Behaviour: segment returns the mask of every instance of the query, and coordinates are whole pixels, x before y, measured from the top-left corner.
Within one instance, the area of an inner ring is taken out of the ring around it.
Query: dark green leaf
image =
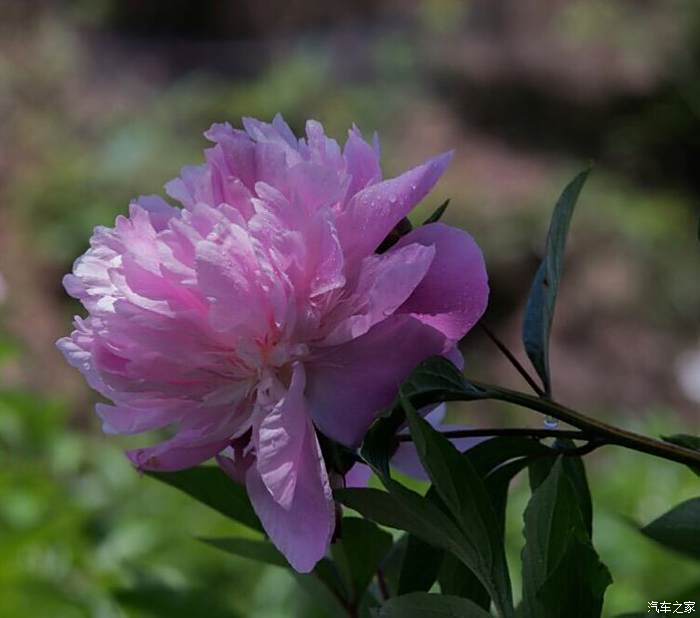
[[[580,457],[568,456],[562,458],[562,465],[564,469],[564,473],[572,484],[577,496],[577,501],[589,539],[592,538],[592,501],[583,462]],[[546,458],[538,458],[530,462],[529,468],[531,489],[533,493],[547,477],[556,460],[553,456]],[[575,448],[575,443],[570,440],[560,440],[555,441],[555,448],[549,449],[555,455],[558,449],[570,449]]]
[[[456,557],[449,553],[445,553],[438,575],[438,580],[440,584],[441,594],[456,596],[467,598],[479,606],[487,610],[490,606],[490,596],[486,590],[471,571],[460,561]]]
[[[671,510],[641,529],[642,533],[667,547],[700,560],[700,496],[686,501],[678,505]]]
[[[404,403],[412,436],[422,463],[429,475],[438,494],[459,525],[467,543],[463,549],[468,559],[465,563],[488,591],[502,615],[512,614],[512,596],[501,531],[492,523],[497,519],[489,495],[482,479],[466,457],[462,456],[456,448],[427,422],[419,416],[409,403]]]
[[[392,548],[382,562],[380,566],[381,567],[390,596],[394,596],[398,595],[399,581],[403,565],[403,561],[408,542],[409,534],[403,534],[394,544]]]
[[[116,590],[113,594],[120,607],[125,610],[129,609],[138,610],[140,615],[149,615],[155,618],[190,618],[194,616],[206,616],[210,618],[235,618],[237,615],[209,590],[200,588],[192,589],[177,589],[156,583],[139,584],[133,588],[127,588]]]
[[[526,543],[522,553],[523,573],[523,595],[522,612],[523,618],[562,618],[571,616],[583,618],[594,618],[600,615],[605,590],[611,581],[608,570],[599,560],[590,540],[586,523],[580,509],[577,491],[560,456],[553,465],[548,475],[536,488],[525,512],[525,532]]]
[[[381,562],[392,548],[392,536],[369,520],[352,517],[344,517],[341,526],[342,535],[340,540],[331,546],[332,554],[344,577],[349,593],[348,597],[359,603]]]
[[[234,537],[227,538],[200,538],[202,542],[233,555],[249,559],[269,565],[285,568],[290,570],[299,584],[314,598],[318,598],[319,593],[326,605],[337,609],[337,597],[347,598],[335,565],[328,558],[323,558],[315,567],[312,575],[299,574],[292,569],[287,561],[271,542],[264,540],[259,540]]]
[[[377,618],[490,618],[490,614],[479,606],[466,599],[453,596],[430,594],[422,592],[417,592],[391,599],[374,612]]]
[[[279,552],[271,542],[264,540],[257,540],[235,537],[228,537],[226,538],[199,538],[202,542],[234,555],[271,565],[277,566],[285,568],[289,568],[289,564],[282,554]]]
[[[410,534],[408,537],[398,584],[398,594],[403,595],[413,592],[423,591],[428,592],[436,580],[443,556],[444,551],[435,547]]]
[[[556,452],[534,439],[522,437],[508,437],[491,438],[476,445],[462,454],[472,465],[484,482],[490,497],[495,514],[494,522],[498,537],[503,539],[508,488],[511,479],[529,463],[533,457],[547,457],[552,460]],[[490,602],[490,596],[469,569],[450,555],[446,554],[438,577],[443,593],[463,596],[488,609]],[[430,499],[437,498],[435,489],[431,488],[426,497]]]
[[[510,460],[525,457],[555,456],[556,452],[535,439],[525,437],[499,436],[481,442],[466,451],[463,456],[467,457],[479,474],[484,478],[499,466]]]
[[[686,434],[677,434],[669,436],[661,436],[663,440],[672,444],[696,451],[700,452],[700,437]],[[689,465],[688,467],[697,475],[700,476],[700,466]]]
[[[450,199],[447,199],[421,224],[426,225],[438,222],[441,218],[446,210],[450,202]]]
[[[355,451],[344,446],[328,438],[318,431],[317,435],[323,458],[329,470],[336,472],[341,475],[345,475],[356,463],[361,461]]]
[[[464,564],[473,569],[474,557],[468,548],[468,542],[460,530],[434,501],[423,497],[390,480],[387,484],[394,490],[392,494],[374,489],[361,489],[355,488],[336,490],[336,498],[345,505],[360,512],[366,517],[387,526],[405,530],[436,547],[452,553]],[[489,580],[488,584],[492,595],[500,602],[500,589]],[[512,615],[511,609],[505,604],[501,611],[504,616]],[[510,588],[503,594],[509,594]]]
[[[344,505],[357,511],[365,517],[381,525],[406,531],[433,545],[454,553],[460,557],[464,556],[463,548],[467,542],[460,530],[440,508],[420,495],[392,481],[388,481],[393,491],[392,493],[372,488],[347,488],[335,490],[335,497]]]
[[[546,580],[538,593],[538,599],[550,611],[549,615],[564,618],[592,618],[601,615],[604,594],[611,581],[610,573],[600,561],[590,541],[577,537],[568,544],[567,550],[553,571]]]
[[[223,472],[218,467],[210,466],[201,466],[174,472],[145,472],[145,474],[180,490],[224,515],[255,530],[262,531],[262,527],[252,507],[244,487],[235,483]]]
[[[519,458],[521,459],[512,460],[496,468],[486,476],[485,480],[486,488],[491,499],[491,503],[495,514],[494,525],[497,534],[502,538],[505,533],[505,523],[508,493],[510,482],[514,476],[515,476],[528,465],[531,460],[528,458]]]
[[[549,365],[549,341],[558,290],[562,272],[566,241],[571,219],[576,202],[590,170],[586,170],[574,178],[562,193],[555,207],[550,224],[543,260],[533,281],[527,303],[522,336],[526,352],[543,383],[547,394],[551,392]]]

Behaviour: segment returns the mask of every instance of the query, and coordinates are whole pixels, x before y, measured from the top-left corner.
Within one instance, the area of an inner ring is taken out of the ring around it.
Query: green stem
[[[616,427],[585,415],[553,401],[504,388],[482,383],[471,381],[472,384],[486,393],[486,398],[512,403],[550,416],[568,424],[604,442],[617,445],[665,459],[692,466],[700,466],[700,452],[657,440]]]

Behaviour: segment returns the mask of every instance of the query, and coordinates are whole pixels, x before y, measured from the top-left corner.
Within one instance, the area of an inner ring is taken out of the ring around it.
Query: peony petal
[[[310,572],[326,552],[335,527],[335,508],[327,475],[316,436],[310,421],[306,422],[297,474],[297,481],[294,496],[288,508],[281,506],[273,497],[258,472],[255,466],[250,467],[246,475],[246,486],[253,506],[266,532],[272,541],[285,556],[295,570],[303,573]]]
[[[391,317],[378,324],[361,337],[337,346],[316,349],[310,362],[306,362],[307,378],[307,399],[315,423],[324,434],[349,447],[357,446],[377,414],[393,401],[402,382],[419,363],[430,356],[444,353],[446,341],[441,333],[408,315]]]
[[[372,474],[371,468],[365,464],[361,463],[356,463],[345,475],[344,481],[346,487],[350,488],[355,487],[366,487]]]
[[[401,442],[397,450],[394,454],[391,460],[391,464],[403,473],[414,478],[427,481],[429,478],[421,462],[415,446],[412,442]],[[464,452],[488,438],[480,437],[473,437],[469,438],[458,438],[450,439],[450,441],[460,452]],[[461,425],[443,425],[439,424],[434,427],[442,432],[466,429],[468,427]]]
[[[134,434],[162,428],[179,421],[183,413],[166,406],[158,406],[156,401],[146,401],[144,407],[120,405],[113,406],[100,403],[96,404],[96,413],[103,422],[102,429],[106,434]]]
[[[170,440],[150,447],[127,451],[127,456],[139,470],[168,471],[174,471],[193,467],[213,457],[228,445],[228,440],[220,440],[206,444],[193,446],[179,434]]]
[[[445,153],[395,178],[371,185],[355,195],[345,209],[339,213],[337,223],[340,239],[348,262],[357,262],[374,251],[400,220],[404,218],[431,189],[445,170],[453,153]]]
[[[297,362],[294,366],[290,387],[282,399],[270,409],[258,411],[253,427],[253,435],[257,459],[257,470],[263,482],[275,501],[286,509],[290,508],[295,491],[308,419],[307,409],[304,399],[305,377],[303,365]]]
[[[347,193],[351,196],[363,189],[380,181],[382,176],[379,160],[379,153],[363,139],[361,132],[354,126],[348,133],[348,139],[344,147],[343,156],[346,162],[346,168],[351,177],[351,182]]]
[[[470,235],[463,231],[440,223],[435,223],[415,229],[397,243],[396,248],[417,243],[435,247],[436,255],[427,273],[408,300],[399,308],[398,313],[410,313],[423,322],[443,332],[445,336],[454,341],[461,339],[479,320],[486,308],[489,294],[488,279],[482,252]]]
[[[339,321],[337,325],[324,341],[322,345],[336,345],[363,335],[374,325],[390,316],[407,300],[426,274],[434,257],[434,248],[415,244],[390,251],[381,255],[371,255],[363,260],[352,300],[346,304],[353,315]]]

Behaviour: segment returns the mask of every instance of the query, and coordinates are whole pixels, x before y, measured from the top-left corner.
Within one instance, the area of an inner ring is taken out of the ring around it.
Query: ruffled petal
[[[336,345],[363,335],[373,326],[394,313],[409,297],[428,271],[435,254],[434,248],[416,244],[399,248],[380,255],[371,255],[363,260],[357,283],[351,300],[344,306],[339,307],[341,316],[343,311],[348,311],[351,315],[340,320],[332,331],[325,339],[323,345]]]
[[[404,218],[432,188],[445,170],[453,153],[445,153],[395,178],[371,185],[355,195],[344,210],[339,213],[337,223],[340,239],[348,262],[356,263],[374,251],[400,220]]]
[[[347,171],[351,178],[348,194],[353,195],[363,189],[380,181],[382,176],[379,160],[379,152],[364,140],[358,128],[354,127],[348,133],[348,138],[343,151]]]

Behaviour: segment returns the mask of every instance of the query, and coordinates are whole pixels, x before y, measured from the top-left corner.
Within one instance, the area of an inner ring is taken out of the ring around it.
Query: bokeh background
[[[700,431],[700,265],[696,222],[700,183],[700,6],[695,0],[367,0],[348,2],[321,0],[220,1],[216,0],[0,0],[0,597],[0,617],[311,617],[328,615],[300,590],[287,572],[231,558],[197,542],[194,536],[231,533],[230,522],[132,470],[120,450],[142,442],[103,437],[91,412],[94,397],[53,347],[80,308],[63,293],[60,279],[86,246],[93,225],[111,223],[133,196],[157,192],[186,163],[200,163],[204,130],[214,121],[238,122],[243,114],[268,119],[279,110],[298,132],[307,117],[317,118],[340,140],[353,121],[367,133],[380,131],[386,176],[452,147],[457,154],[444,180],[416,214],[418,220],[448,196],[453,199],[446,220],[469,230],[484,248],[493,289],[487,323],[517,350],[523,303],[542,248],[549,213],[563,184],[592,159],[596,167],[575,214],[552,350],[555,394],[563,402],[629,428],[654,434]],[[647,600],[700,600],[700,567],[643,539],[634,529],[697,491],[696,479],[683,467],[608,447],[587,458],[596,506],[595,540],[615,579],[606,599],[606,615],[645,610]],[[522,388],[526,387],[479,332],[463,342],[469,375]],[[452,409],[451,414],[475,426],[541,424],[539,416],[477,402]],[[515,484],[509,516],[510,560],[517,566],[521,545],[521,515],[528,493],[522,478]]]

